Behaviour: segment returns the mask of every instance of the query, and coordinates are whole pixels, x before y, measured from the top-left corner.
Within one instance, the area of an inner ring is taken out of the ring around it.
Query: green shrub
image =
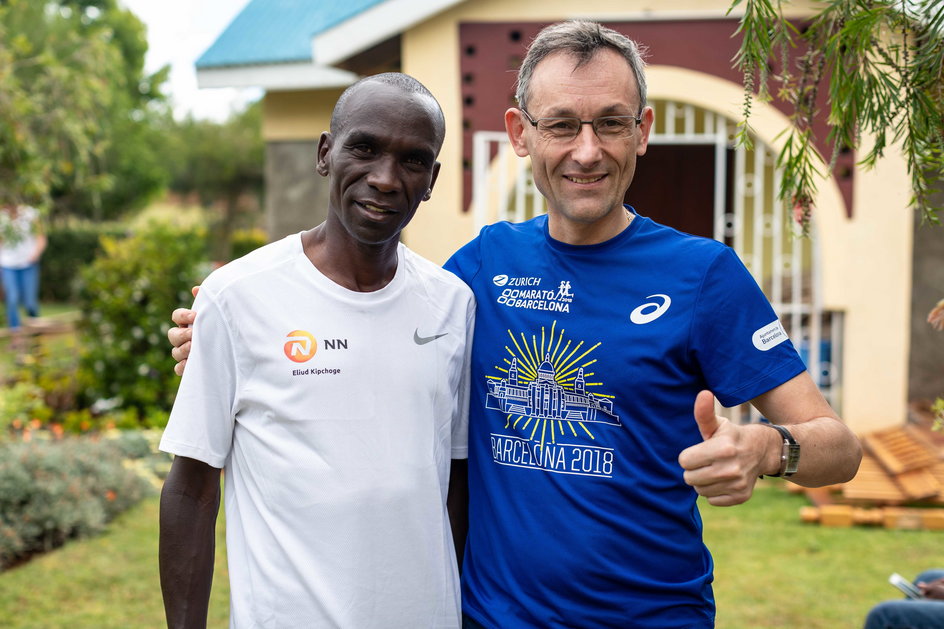
[[[76,407],[77,387],[77,369],[78,363],[74,335],[35,339],[29,353],[20,357],[20,365],[11,370],[6,380],[9,385],[18,385],[23,391],[30,385],[48,409],[48,413],[37,414],[33,413],[29,418],[38,418],[43,421],[56,421],[59,415]],[[32,412],[22,399],[18,409],[15,400],[10,399],[8,408],[11,413]],[[0,391],[0,409],[4,407],[5,392]],[[6,414],[0,410],[0,428],[4,426],[3,416]]]
[[[10,429],[19,430],[28,425],[35,420],[42,422],[47,421],[52,415],[51,409],[44,403],[43,390],[35,384],[28,382],[19,382],[12,385],[0,388],[0,442],[4,441],[6,436],[10,433]]]
[[[170,355],[166,335],[173,309],[192,300],[190,288],[206,275],[204,232],[200,229],[154,224],[125,239],[103,238],[103,254],[82,272],[83,283],[80,299],[82,318],[80,322],[80,386],[85,403],[94,410],[103,406],[135,412],[143,424],[151,417],[162,417],[171,408],[179,379],[173,372],[174,361]]]
[[[99,224],[82,222],[52,225],[47,230],[48,245],[43,254],[40,267],[40,285],[41,297],[44,301],[69,302],[76,300],[79,289],[79,270],[91,262],[101,250],[100,240],[101,236],[118,237],[126,233],[126,228],[116,223]]]
[[[124,462],[130,449],[127,445],[118,445],[112,440],[71,437],[60,440],[34,440],[28,443],[21,442],[0,444],[0,570],[19,559],[34,553],[48,551],[73,538],[88,536],[100,532],[110,520],[154,491],[153,485]]]

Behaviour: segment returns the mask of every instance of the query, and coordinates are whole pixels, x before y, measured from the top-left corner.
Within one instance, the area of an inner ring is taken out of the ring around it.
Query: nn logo
[[[287,342],[283,345],[283,350],[287,358],[292,361],[298,363],[306,362],[315,356],[318,350],[318,341],[311,333],[301,330],[294,330],[287,335]],[[322,341],[324,349],[347,349],[348,339],[327,339]]]

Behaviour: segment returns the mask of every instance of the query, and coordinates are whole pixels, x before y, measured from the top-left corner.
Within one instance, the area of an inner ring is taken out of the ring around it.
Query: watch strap
[[[780,468],[777,474],[769,474],[768,476],[788,478],[797,472],[800,453],[800,446],[787,428],[782,426],[764,421],[762,424],[774,429],[778,431],[783,439],[783,444],[781,454],[781,463]]]

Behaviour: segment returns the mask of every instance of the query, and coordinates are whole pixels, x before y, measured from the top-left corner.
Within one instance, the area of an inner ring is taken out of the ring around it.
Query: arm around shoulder
[[[785,383],[755,398],[750,402],[771,422],[786,427],[800,446],[800,458],[797,472],[790,477],[791,481],[803,486],[813,487],[849,481],[856,474],[862,455],[861,445],[855,434],[843,423],[816,386],[808,372],[803,372]],[[755,429],[759,442],[766,448],[766,454],[763,473],[772,475],[779,472],[783,440],[778,432],[769,427],[757,425]]]
[[[215,555],[215,528],[220,500],[220,470],[195,459],[177,456],[165,481],[160,500],[160,534],[159,557],[161,585],[168,627],[174,629],[204,628],[206,624]]]

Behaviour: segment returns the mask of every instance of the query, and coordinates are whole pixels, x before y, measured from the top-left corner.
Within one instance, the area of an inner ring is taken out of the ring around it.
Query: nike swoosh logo
[[[432,336],[426,337],[421,337],[418,333],[418,328],[414,333],[414,342],[418,345],[423,345],[433,341],[447,335],[449,333],[444,333]]]

